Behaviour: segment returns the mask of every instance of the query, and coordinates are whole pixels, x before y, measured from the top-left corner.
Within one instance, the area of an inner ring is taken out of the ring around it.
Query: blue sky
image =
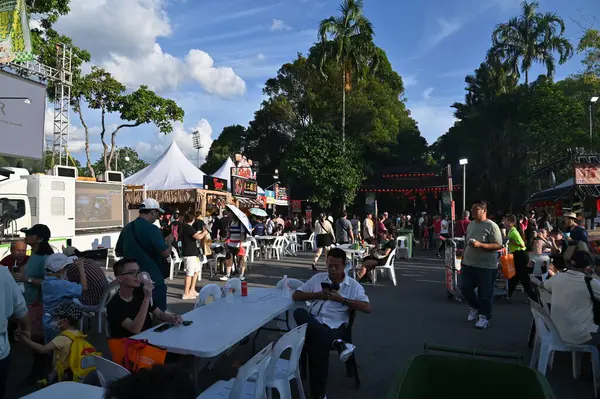
[[[186,113],[184,124],[176,124],[174,134],[166,137],[160,135],[153,126],[143,126],[118,134],[117,145],[135,147],[147,161],[153,161],[174,139],[195,162],[195,153],[191,146],[191,131],[200,130],[205,146],[201,156],[206,155],[212,139],[216,138],[224,126],[235,124],[247,125],[262,100],[262,86],[267,79],[275,75],[281,64],[293,60],[297,52],[306,53],[316,38],[316,29],[320,20],[338,13],[339,0],[72,0],[72,12],[57,24],[58,31],[72,36],[76,44],[92,51],[93,63],[106,68],[132,89],[146,83],[162,95],[176,100]],[[495,25],[519,13],[519,0],[462,0],[458,2],[427,0],[416,2],[385,0],[365,0],[365,12],[375,25],[376,43],[385,50],[394,68],[404,79],[408,106],[419,125],[422,135],[431,143],[453,124],[451,104],[464,98],[464,77],[481,63],[490,44],[490,36]],[[580,25],[600,27],[592,17],[600,14],[600,3],[595,0],[541,0],[540,10],[557,12],[567,23],[567,37],[575,43],[582,33]],[[82,131],[74,117],[70,151],[83,161]],[[92,127],[93,159],[99,155],[98,114],[86,111],[87,122]],[[581,69],[580,55],[557,69],[557,80]],[[542,67],[535,67],[532,76],[543,72]],[[117,124],[118,120],[112,117],[108,123]]]

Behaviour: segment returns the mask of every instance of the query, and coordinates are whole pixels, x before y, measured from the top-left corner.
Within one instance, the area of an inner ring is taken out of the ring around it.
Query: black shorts
[[[317,248],[323,248],[331,246],[333,243],[333,239],[330,234],[320,234],[316,236],[316,240]]]
[[[381,266],[385,265],[387,261],[387,257],[386,257],[379,259],[375,257],[371,256],[368,256],[363,259],[363,263],[366,261],[371,261],[369,260],[377,261],[377,265],[374,266]],[[369,269],[371,269],[370,267]]]

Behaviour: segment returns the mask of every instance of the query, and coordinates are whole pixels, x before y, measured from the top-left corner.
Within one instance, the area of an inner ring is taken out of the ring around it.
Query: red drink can
[[[247,282],[245,281],[243,281],[241,287],[241,295],[244,297],[248,296],[248,289]]]

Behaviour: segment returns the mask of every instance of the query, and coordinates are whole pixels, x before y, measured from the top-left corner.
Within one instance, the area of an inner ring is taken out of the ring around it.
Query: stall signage
[[[204,188],[208,190],[227,192],[228,188],[227,184],[227,180],[214,177],[210,176],[204,176]]]
[[[302,205],[302,201],[300,200],[293,200],[291,201],[292,207],[292,212],[295,213],[300,213],[301,211]]]
[[[600,185],[600,165],[594,164],[574,164],[574,170],[575,182],[579,185]]]
[[[275,188],[275,198],[278,200],[287,201],[289,200],[287,188],[276,185]]]
[[[241,177],[250,180],[256,180],[256,172],[251,168],[253,167],[232,167],[231,170],[231,176]]]
[[[256,199],[257,195],[257,181],[234,176],[232,176],[232,194],[237,197],[242,197]]]
[[[266,203],[269,204],[275,204],[275,192],[270,190],[265,190]]]

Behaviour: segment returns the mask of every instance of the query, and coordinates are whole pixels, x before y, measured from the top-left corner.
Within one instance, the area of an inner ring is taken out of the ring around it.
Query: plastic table
[[[72,398],[99,399],[103,399],[105,392],[103,388],[81,383],[69,382],[61,382],[49,386],[24,397],[22,399],[47,399],[63,398],[67,399]]]
[[[274,288],[249,288],[248,297],[234,295],[233,302],[228,304],[226,297],[205,306],[197,308],[183,315],[184,320],[193,321],[193,325],[173,327],[161,333],[155,332],[153,328],[131,338],[148,340],[152,344],[163,348],[170,352],[185,355],[191,355],[201,358],[211,358],[219,355],[254,332],[279,315],[286,312],[294,306],[292,299],[283,297],[282,291]]]

